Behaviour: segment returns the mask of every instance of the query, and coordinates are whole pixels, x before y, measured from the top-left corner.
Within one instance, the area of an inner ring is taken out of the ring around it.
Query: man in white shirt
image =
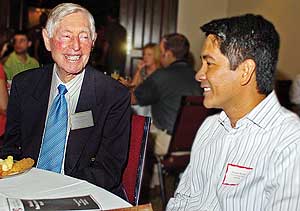
[[[247,14],[242,16],[214,20],[202,26],[202,31],[207,35],[201,54],[202,66],[196,76],[196,80],[201,82],[201,86],[204,90],[204,105],[208,108],[219,108],[223,110],[220,114],[208,117],[199,129],[193,145],[190,162],[182,177],[174,196],[167,205],[167,210],[226,210],[230,211],[259,210],[300,210],[300,188],[300,122],[297,116],[280,105],[273,89],[273,81],[278,58],[279,44],[279,36],[272,23],[258,15]]]

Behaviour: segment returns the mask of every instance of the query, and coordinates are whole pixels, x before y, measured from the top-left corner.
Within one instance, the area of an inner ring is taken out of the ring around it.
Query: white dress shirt
[[[45,125],[46,125],[50,109],[55,97],[57,96],[58,92],[58,88],[57,88],[60,84],[65,85],[68,91],[65,95],[68,107],[68,120],[67,133],[66,140],[68,140],[68,138],[70,130],[70,119],[71,115],[75,113],[75,112],[79,97],[84,76],[85,72],[85,70],[80,73],[73,78],[72,80],[67,83],[62,82],[57,73],[57,67],[55,63],[52,77],[51,86],[49,100],[48,104],[47,115]],[[62,172],[60,173],[64,174],[64,159],[63,161]],[[67,145],[66,141],[64,153],[65,155]],[[43,135],[43,139],[44,141],[45,128],[44,129]]]
[[[273,92],[259,104],[249,113],[237,122],[236,127],[232,129],[229,119],[224,112],[207,118],[198,131],[192,149],[190,162],[182,177],[179,185],[175,193],[174,198],[171,198],[167,206],[167,210],[198,210],[249,211],[270,210],[283,211],[300,210],[300,123],[299,118],[293,113],[287,110],[280,105],[273,90]]]

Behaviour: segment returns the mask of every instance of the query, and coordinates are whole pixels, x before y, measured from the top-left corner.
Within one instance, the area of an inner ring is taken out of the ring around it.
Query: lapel
[[[32,137],[40,137],[38,138],[37,139],[38,143],[36,143],[34,149],[34,153],[36,157],[38,156],[42,139],[44,128],[47,112],[48,103],[50,92],[52,76],[53,69],[53,65],[49,65],[40,69],[39,72],[40,73],[36,78],[35,80],[37,81],[36,85],[32,87],[33,93],[32,91],[31,99],[32,100],[28,99],[30,101],[29,106],[30,104],[30,110],[34,111],[34,115],[30,118],[34,126],[33,130],[34,130],[33,134],[36,134]],[[30,123],[26,126],[31,127]],[[30,115],[32,115],[33,114],[31,112]]]
[[[86,144],[93,132],[95,125],[93,127],[86,128],[74,130],[71,130],[69,135],[67,147],[66,157],[65,161],[66,171],[72,171],[81,155]],[[94,123],[95,124],[95,118],[97,105],[96,92],[96,81],[95,77],[94,70],[87,66],[80,93],[75,113],[91,110],[93,115]]]

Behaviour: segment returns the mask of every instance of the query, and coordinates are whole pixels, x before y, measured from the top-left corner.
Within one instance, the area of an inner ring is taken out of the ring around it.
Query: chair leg
[[[157,162],[158,160],[157,164],[159,179],[160,186],[160,190],[162,202],[163,208],[165,208],[166,204],[166,197],[165,190],[164,179],[162,169],[162,165],[159,158],[157,158]]]

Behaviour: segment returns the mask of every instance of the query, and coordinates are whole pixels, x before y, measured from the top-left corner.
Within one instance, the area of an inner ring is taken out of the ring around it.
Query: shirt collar
[[[266,129],[268,127],[266,126],[271,126],[269,123],[270,118],[267,118],[271,116],[272,116],[278,112],[280,110],[281,106],[278,100],[274,90],[269,94],[269,95],[252,110],[246,117],[253,122],[258,125],[262,128]]]
[[[21,61],[15,51],[13,51],[12,54],[14,58],[16,61],[17,62],[20,64],[29,64],[30,62],[29,54],[27,52],[26,55],[26,59],[25,63],[21,62]]]
[[[73,91],[74,86],[76,89],[76,86],[75,86],[81,79],[81,83],[82,83],[84,75],[85,75],[85,69],[74,77],[72,80],[66,83],[63,82],[59,77],[57,71],[58,73],[58,68],[56,64],[54,66],[54,72],[53,76],[54,86],[55,87],[57,88],[59,84],[61,84],[65,85],[68,91],[68,93],[72,93]]]
[[[277,113],[281,106],[274,91],[272,91],[269,95],[245,116],[239,120],[238,121],[236,125],[235,129],[237,129],[248,122],[250,122],[256,125],[261,128],[265,129],[268,127],[266,126],[271,126],[269,123],[270,118],[267,118]],[[232,130],[232,129],[229,118],[228,117],[224,111],[222,111],[219,117],[219,120],[220,124],[224,126],[224,127],[227,131]]]

